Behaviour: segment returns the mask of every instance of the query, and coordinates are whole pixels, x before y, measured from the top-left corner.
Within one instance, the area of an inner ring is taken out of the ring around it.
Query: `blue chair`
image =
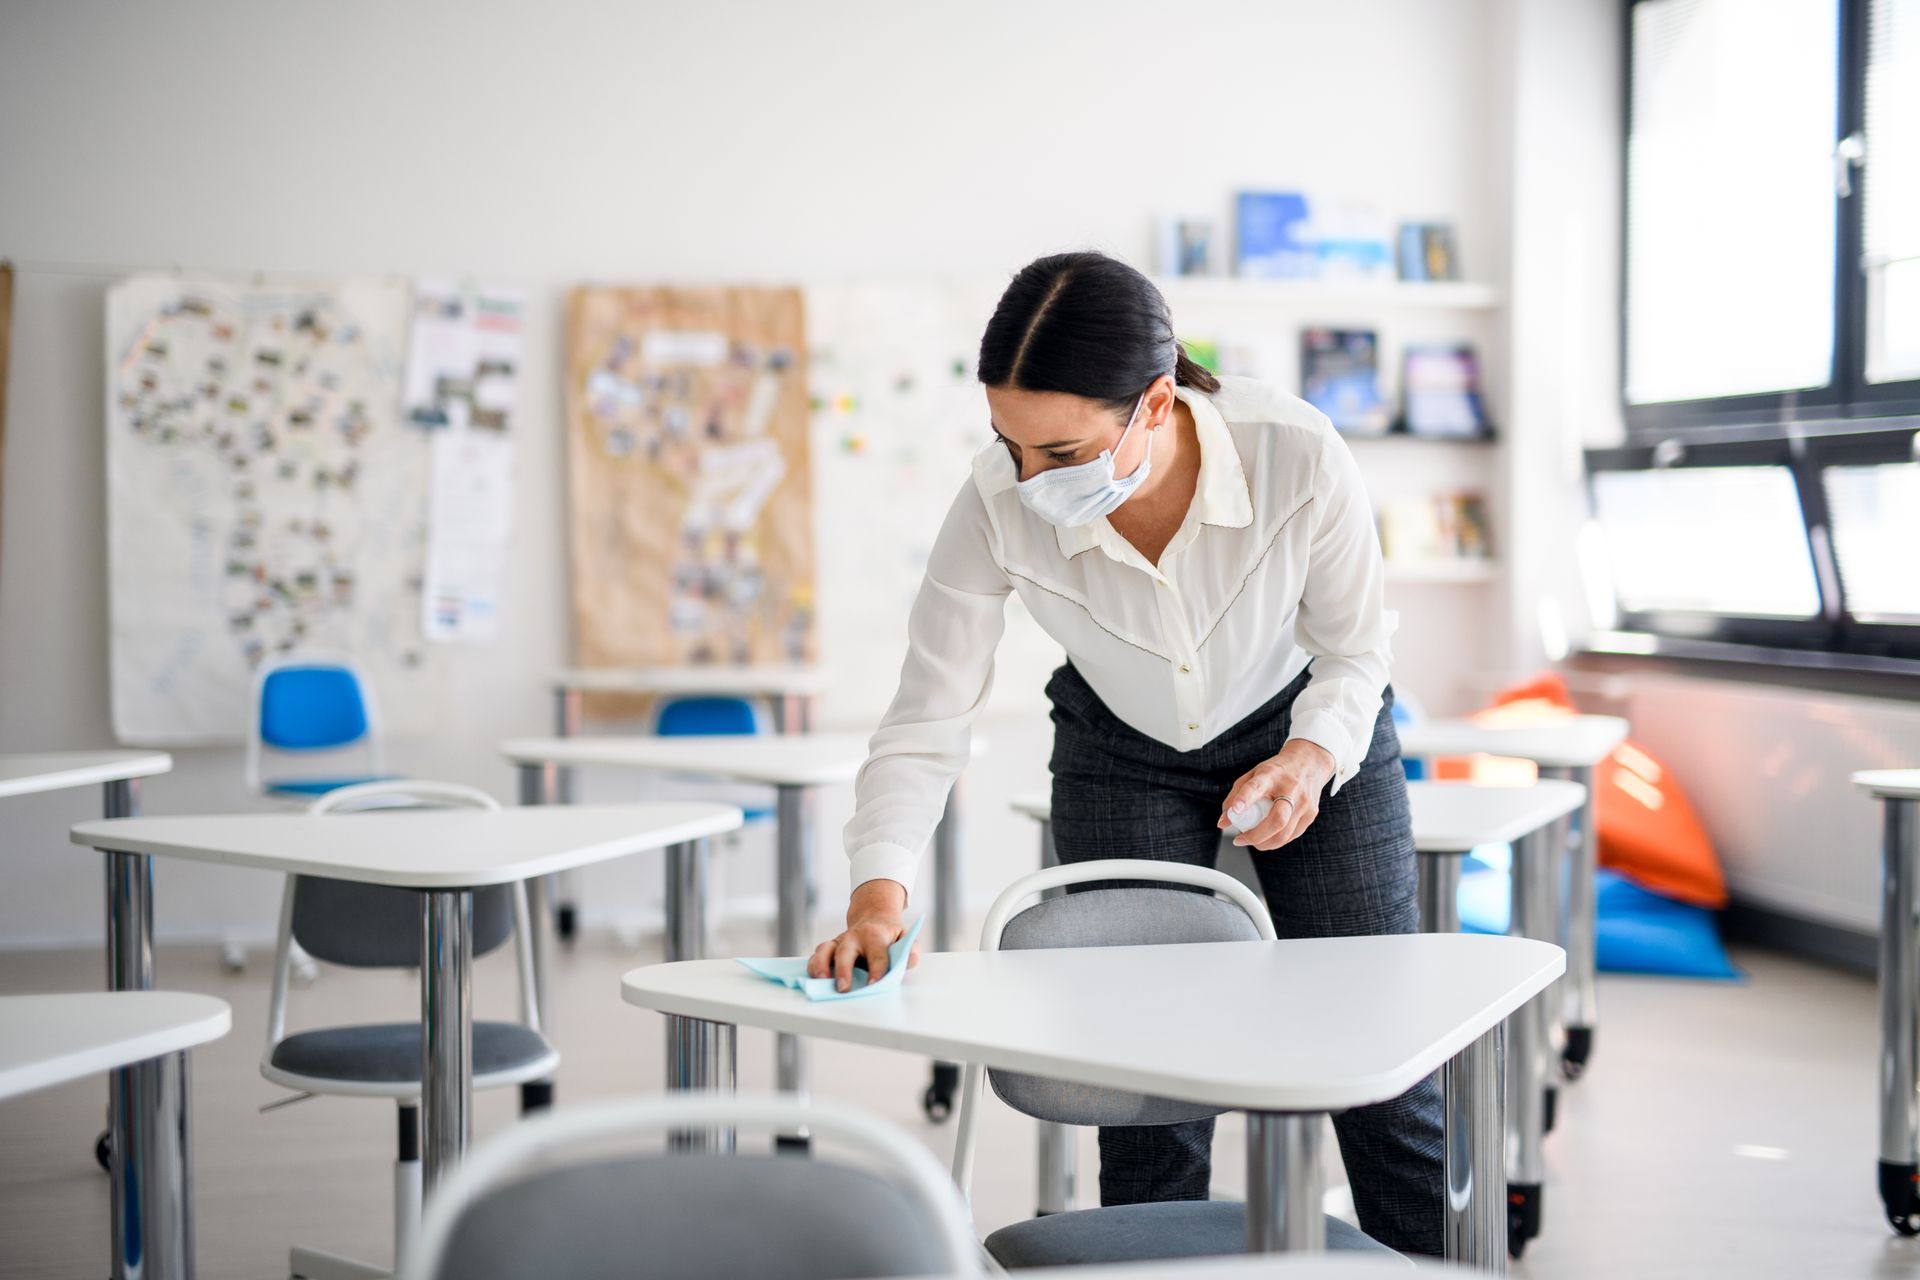
[[[670,699],[663,702],[657,712],[655,731],[658,736],[706,736],[755,735],[766,731],[758,706],[750,699],[733,696],[702,695]],[[748,824],[770,822],[776,816],[773,807],[743,807],[744,821]]]
[[[246,767],[247,784],[258,794],[303,803],[347,786],[393,780],[385,771],[377,710],[370,685],[351,659],[290,654],[264,663],[255,673],[252,708],[248,729]],[[263,775],[263,759],[268,751],[298,757],[353,752],[358,767],[343,773],[304,773],[268,778]]]

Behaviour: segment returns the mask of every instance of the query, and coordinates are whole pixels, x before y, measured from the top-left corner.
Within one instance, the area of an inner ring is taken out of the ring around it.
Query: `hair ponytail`
[[[1100,253],[1082,252],[1040,257],[1017,273],[1004,292],[982,336],[978,367],[980,381],[987,386],[1067,393],[1103,402],[1123,413],[1155,378],[1171,374],[1178,385],[1206,393],[1219,391],[1219,380],[1189,355],[1175,337],[1166,300],[1148,278],[1130,266]]]
[[[1218,377],[1189,354],[1184,344],[1176,341],[1177,354],[1174,373],[1176,384],[1210,394],[1217,392],[1222,388]]]

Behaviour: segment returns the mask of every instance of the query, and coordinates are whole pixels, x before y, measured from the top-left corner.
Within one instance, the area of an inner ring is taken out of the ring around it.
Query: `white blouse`
[[[1017,466],[997,440],[981,450],[937,537],[909,622],[909,646],[896,693],[856,782],[856,810],[844,833],[855,885],[884,877],[908,886],[941,813],[952,780],[968,758],[970,725],[988,697],[1008,592],[1015,592],[1113,714],[1138,731],[1182,752],[1201,747],[1267,703],[1312,661],[1312,676],[1293,704],[1291,736],[1323,746],[1336,761],[1335,789],[1356,771],[1367,752],[1387,681],[1396,615],[1383,606],[1383,564],[1367,495],[1350,452],[1323,414],[1298,398],[1255,380],[1225,377],[1213,396],[1178,388],[1196,423],[1201,459],[1194,500],[1156,568],[1102,518],[1082,528],[1057,528],[1027,510],[1017,497]]]

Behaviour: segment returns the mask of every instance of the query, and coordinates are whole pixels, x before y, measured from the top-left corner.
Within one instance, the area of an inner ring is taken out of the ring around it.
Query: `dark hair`
[[[1073,252],[1039,258],[1017,273],[1003,294],[982,336],[977,374],[984,385],[1034,391],[1062,392],[1098,400],[1124,413],[1152,380],[1171,372],[1177,384],[1210,393],[1220,390],[1218,378],[1189,356],[1175,337],[1167,302],[1152,282],[1135,268],[1098,252]]]

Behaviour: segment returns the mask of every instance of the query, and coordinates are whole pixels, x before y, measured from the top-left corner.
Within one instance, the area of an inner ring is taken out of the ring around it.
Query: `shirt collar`
[[[1188,406],[1196,425],[1196,436],[1200,452],[1200,466],[1188,519],[1227,528],[1246,528],[1252,521],[1250,492],[1235,443],[1216,405],[1204,394],[1185,387],[1175,387],[1175,395]],[[1132,549],[1113,529],[1105,516],[1080,527],[1055,527],[1060,553],[1070,558],[1100,545],[1119,558],[1126,558],[1121,548]]]

